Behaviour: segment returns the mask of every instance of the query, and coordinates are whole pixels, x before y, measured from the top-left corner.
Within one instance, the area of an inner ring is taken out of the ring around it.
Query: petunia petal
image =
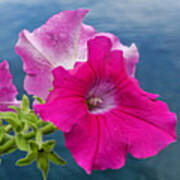
[[[48,90],[52,85],[52,77],[51,70],[56,67],[60,65],[66,68],[72,68],[74,64],[77,60],[85,61],[86,59],[87,40],[95,34],[95,30],[91,26],[85,25],[82,22],[84,17],[88,11],[87,9],[78,9],[74,11],[64,11],[57,14],[52,17],[43,25],[39,28],[35,30],[31,33],[26,30],[24,30],[20,33],[18,41],[15,48],[17,54],[21,56],[24,66],[23,65],[24,70],[27,74],[27,78],[25,80],[25,90],[30,94],[36,95],[45,99],[48,94]]]
[[[110,39],[106,37],[102,36],[98,36],[88,41],[88,63],[93,70],[97,77],[99,74],[102,78],[103,77],[105,72],[106,67],[105,58],[107,61],[107,59],[110,54],[112,46],[112,43]]]
[[[92,169],[103,170],[108,169],[106,168],[116,169],[121,168],[125,164],[127,152],[128,152],[128,145],[123,133],[124,129],[120,126],[118,126],[119,120],[112,118],[112,116],[106,116],[106,114],[102,114],[104,115],[98,115],[97,118],[99,124],[98,133],[98,143],[94,160]]]
[[[142,90],[138,87],[134,85],[130,79],[129,83],[126,83],[126,87],[120,88],[118,92],[119,93],[119,97],[117,101],[119,102],[119,107],[115,113],[121,119],[130,127],[127,127],[127,135],[130,140],[130,145],[129,150],[132,155],[138,158],[142,158],[151,156],[156,154],[162,149],[172,142],[176,141],[176,127],[177,119],[175,113],[170,112],[167,106],[164,102],[154,99],[150,98],[146,93],[142,93]]]
[[[72,128],[74,124],[75,124],[82,118],[87,115],[87,107],[85,103],[84,104],[84,99],[83,99],[79,97],[76,98],[72,97],[66,97],[55,101],[55,104],[54,102],[45,104],[46,105],[36,105],[34,106],[35,112],[38,112],[44,121],[46,121],[51,120],[51,121],[53,124],[64,132],[69,132]],[[71,114],[71,116],[68,115]],[[61,118],[61,122],[60,120]]]
[[[66,145],[71,152],[76,161],[81,167],[85,169],[88,174],[90,174],[92,169],[100,170],[104,170],[108,168],[117,169],[123,166],[125,162],[127,151],[127,146],[121,137],[123,137],[122,130],[117,127],[116,121],[111,121],[114,119],[105,118],[105,116],[99,116],[93,115],[81,121],[73,127],[72,131],[68,133],[65,133],[65,139]]]
[[[81,118],[75,126],[73,126],[72,130],[68,133],[64,133],[65,137],[65,143],[67,148],[71,151],[72,155],[76,161],[78,165],[85,169],[85,171],[89,174],[90,174],[93,166],[94,160],[95,157],[98,144],[98,122],[96,118],[95,117],[93,118],[89,116],[87,116],[82,118]]]
[[[138,64],[139,59],[139,55],[138,50],[135,44],[134,43],[129,47],[126,46],[122,44],[116,36],[110,33],[97,33],[96,36],[104,36],[110,38],[113,46],[112,45],[112,50],[119,50],[123,51],[123,55],[126,60],[126,69],[129,77],[133,77],[135,76],[136,66],[137,62]]]
[[[8,106],[13,105],[18,105],[19,103],[20,102],[16,100],[17,91],[15,86],[13,84],[12,80],[12,76],[9,71],[9,66],[6,60],[5,60],[1,63],[0,64],[0,111],[4,111],[8,110]]]
[[[77,96],[85,98],[81,95],[87,94],[86,93],[88,89],[91,85],[91,81],[87,81],[90,79],[95,79],[95,77],[90,67],[86,63],[81,65],[80,66],[73,70],[66,71],[63,67],[59,66],[59,67],[54,69],[52,73],[53,73],[54,79],[53,84],[54,88],[52,92],[49,95],[47,99],[48,102],[54,101],[56,99],[54,95],[57,94],[59,98],[62,97],[75,97]],[[76,73],[76,76],[72,75],[75,73]],[[78,68],[78,73],[75,71],[77,71]],[[60,96],[58,95],[61,94]],[[83,77],[82,75],[83,73]],[[56,90],[56,94],[55,92]]]
[[[78,60],[81,61],[85,62],[87,59],[88,52],[87,49],[87,41],[92,38],[93,38],[96,33],[96,30],[91,26],[83,24],[81,28],[79,43],[78,49],[78,53],[76,61]]]
[[[27,74],[25,78],[24,85],[25,90],[30,94],[32,94],[38,96],[42,98],[46,98],[48,93],[49,88],[51,88],[52,84],[51,64],[47,61],[45,57],[31,44],[25,35],[27,31],[25,30],[21,32],[19,36],[19,40],[15,48],[17,54],[21,56],[23,63],[23,68],[24,70]]]
[[[176,141],[176,136],[171,135],[171,131],[175,132],[175,129],[173,128],[167,132],[168,131],[163,130],[163,126],[159,124],[159,126],[158,126],[154,123],[151,122],[146,119],[142,119],[139,117],[134,116],[136,115],[126,113],[121,109],[117,110],[117,109],[111,112],[112,116],[108,115],[113,121],[116,119],[120,121],[117,123],[117,128],[119,123],[119,127],[123,128],[123,139],[126,140],[126,144],[128,145],[128,150],[134,157],[139,158],[145,158],[156,155],[158,153],[168,145],[171,143]],[[171,119],[172,121],[176,121],[176,118],[173,114],[167,118]],[[172,126],[173,122],[172,124],[169,126]]]

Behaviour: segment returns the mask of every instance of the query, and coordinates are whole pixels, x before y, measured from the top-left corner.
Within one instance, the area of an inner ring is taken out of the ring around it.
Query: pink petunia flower
[[[35,30],[31,33],[26,30],[24,30],[20,33],[18,42],[15,47],[16,53],[22,58],[23,64],[23,68],[26,73],[24,84],[25,90],[29,93],[40,97],[44,99],[48,96],[48,91],[52,86],[53,77],[51,71],[60,65],[67,69],[72,69],[76,61],[87,61],[87,41],[95,36],[99,36],[98,35],[93,27],[83,24],[83,20],[84,16],[88,13],[88,9],[78,9],[73,11],[64,11],[57,14],[52,17],[43,25]],[[113,44],[113,48],[122,49],[127,60],[127,66],[130,76],[134,76],[135,70],[135,65],[138,61],[139,57],[138,51],[134,43],[129,47],[124,46],[119,42],[118,38],[111,34],[107,33],[106,34],[102,34],[111,38]]]
[[[112,50],[113,44],[109,38],[103,36],[99,36],[94,39],[88,41],[88,61],[83,63],[76,63],[74,69],[67,71],[61,66],[53,70],[54,80],[53,84],[54,88],[52,92],[48,96],[46,104],[38,105],[34,106],[35,111],[46,121],[50,121],[61,130],[65,133],[65,144],[72,154],[78,165],[82,167],[89,174],[92,169],[103,170],[108,168],[115,169],[121,168],[125,164],[126,156],[128,152],[137,158],[145,158],[155,155],[169,144],[176,141],[176,133],[175,128],[177,119],[175,114],[169,111],[167,105],[163,102],[156,99],[143,91],[133,79],[127,75],[126,63],[121,50]]]
[[[16,88],[13,84],[12,80],[12,76],[9,71],[9,66],[6,60],[4,60],[4,61],[0,63],[0,111],[5,111],[9,110],[8,107],[8,106],[13,105],[19,105],[19,101],[16,100],[17,91]]]

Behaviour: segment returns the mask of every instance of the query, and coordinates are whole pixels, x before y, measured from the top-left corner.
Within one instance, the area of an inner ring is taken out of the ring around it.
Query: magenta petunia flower
[[[73,11],[64,11],[57,14],[52,17],[43,25],[31,33],[26,30],[24,30],[20,33],[18,41],[15,48],[17,54],[21,56],[23,63],[23,67],[26,74],[24,85],[25,90],[30,94],[36,95],[45,99],[48,95],[48,91],[52,86],[53,77],[51,71],[60,65],[67,69],[72,69],[76,61],[87,61],[87,41],[95,36],[99,36],[98,35],[93,27],[83,24],[83,19],[89,10],[85,9],[78,9]],[[113,48],[123,49],[127,64],[128,71],[131,76],[134,76],[135,70],[135,64],[137,63],[139,56],[138,51],[135,45],[133,44],[129,47],[124,46],[119,42],[118,38],[111,34],[105,34],[105,36],[111,37]]]
[[[8,110],[8,106],[13,105],[19,105],[19,101],[16,100],[17,91],[15,86],[13,84],[12,80],[12,76],[9,71],[9,66],[6,60],[4,60],[4,61],[0,63],[0,111],[4,111]]]
[[[54,88],[52,92],[48,96],[46,104],[38,105],[34,106],[35,111],[46,121],[50,121],[61,130],[64,132],[66,146],[71,151],[72,155],[76,161],[87,173],[91,173],[91,169],[103,170],[108,168],[115,169],[121,168],[125,163],[127,152],[131,153],[135,158],[145,158],[155,155],[169,144],[176,140],[176,133],[175,129],[176,123],[176,115],[168,110],[167,106],[164,102],[157,100],[152,96],[142,90],[134,79],[128,76],[125,60],[121,50],[112,50],[112,41],[108,38],[103,36],[99,36],[94,39],[88,41],[88,61],[83,63],[76,63],[74,69],[67,71],[61,66],[53,70],[54,80],[53,84]]]

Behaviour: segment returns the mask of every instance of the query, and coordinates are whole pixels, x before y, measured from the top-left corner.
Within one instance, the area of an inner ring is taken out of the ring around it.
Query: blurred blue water
[[[0,60],[7,59],[10,64],[11,71],[14,76],[14,82],[18,89],[19,93],[18,98],[24,93],[23,86],[23,82],[24,74],[22,70],[22,64],[20,58],[14,53],[14,46],[17,40],[19,32],[24,28],[31,31],[35,28],[43,24],[49,17],[58,12],[67,9],[69,10],[83,7],[91,9],[91,11],[84,22],[91,25],[98,31],[106,31],[114,33],[119,37],[122,43],[129,45],[133,42],[137,44],[140,54],[140,61],[137,68],[137,76],[143,89],[155,93],[159,93],[162,99],[168,103],[171,110],[177,113],[180,111],[180,54],[180,1],[176,1],[166,0],[162,1],[158,0],[111,0],[113,1],[105,0],[100,1],[84,0],[28,0],[0,0]],[[86,175],[84,171],[76,165],[69,152],[64,146],[63,135],[59,132],[51,136],[57,139],[57,144],[56,150],[60,154],[67,160],[67,166],[63,167],[59,167],[52,164],[49,173],[49,180],[72,180],[76,179],[81,180],[179,180],[180,176],[180,146],[179,142],[169,146],[155,157],[143,160],[137,160],[128,155],[126,166],[118,170],[94,171],[91,176]],[[34,163],[32,166],[20,168],[14,166],[15,160],[21,157],[22,153],[18,152],[9,156],[4,156],[3,164],[0,168],[0,180],[30,180],[32,179],[37,180],[41,179],[41,174],[36,168]],[[178,127],[176,132],[180,135],[179,131],[180,127]]]

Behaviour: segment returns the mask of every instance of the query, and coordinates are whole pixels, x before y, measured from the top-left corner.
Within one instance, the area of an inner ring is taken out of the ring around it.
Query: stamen
[[[88,106],[88,109],[91,110],[94,108],[98,107],[99,106],[103,103],[102,99],[99,97],[92,97],[88,98],[86,102]]]
[[[101,104],[102,104],[102,100],[98,97],[92,97],[94,98],[90,98],[89,103],[93,105],[93,106],[97,106]]]

